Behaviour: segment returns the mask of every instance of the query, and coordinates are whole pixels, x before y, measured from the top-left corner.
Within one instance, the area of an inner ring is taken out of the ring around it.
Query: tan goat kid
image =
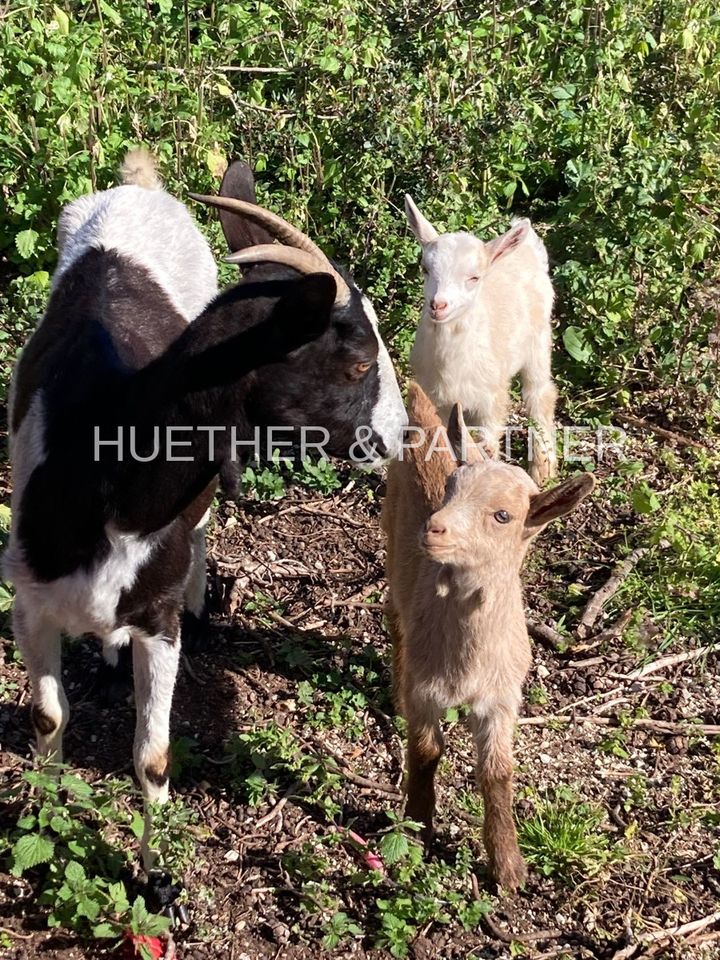
[[[444,428],[430,400],[415,383],[409,393],[410,426],[419,427],[422,440],[390,466],[382,522],[387,535],[388,618],[394,649],[394,682],[397,705],[408,722],[407,815],[425,825],[425,842],[430,843],[435,802],[434,775],[444,748],[440,720],[448,708],[467,704],[470,708],[470,725],[478,753],[477,775],[485,806],[484,837],[491,876],[500,886],[513,890],[525,880],[526,868],[518,846],[512,811],[512,739],[521,699],[521,688],[531,661],[519,571],[530,542],[548,522],[573,510],[595,485],[589,473],[573,477],[543,493],[521,468],[483,458],[466,433],[459,405],[452,410],[446,434],[454,455],[445,443]]]

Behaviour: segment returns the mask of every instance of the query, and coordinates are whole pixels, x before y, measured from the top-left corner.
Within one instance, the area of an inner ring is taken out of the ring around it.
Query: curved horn
[[[304,274],[320,272],[328,272],[327,261],[320,261],[306,251],[295,248],[273,243],[253,246],[230,254],[224,257],[225,262],[232,263],[240,266],[263,262],[273,262],[287,265]]]
[[[255,204],[235,198],[218,196],[199,195],[190,193],[189,197],[194,200],[249,218],[264,226],[279,240],[289,246],[305,251],[323,261],[327,261],[327,257],[314,242],[301,231],[277,215]]]
[[[255,204],[230,197],[200,195],[189,193],[191,199],[250,218],[268,229],[281,243],[286,244],[285,251],[292,249],[304,253],[317,262],[315,269],[310,270],[286,259],[274,249],[275,245],[261,245],[231,254],[226,260],[236,264],[266,261],[284,263],[297,269],[301,272],[328,272],[333,276],[336,282],[337,291],[335,303],[342,306],[349,302],[351,295],[349,287],[343,277],[337,272],[321,249],[301,231],[277,215]],[[264,254],[260,257],[256,255],[251,259],[234,259],[254,250],[263,250]]]
[[[224,258],[226,262],[232,263],[240,266],[263,262],[272,262],[287,265],[304,274],[321,272],[330,274],[336,282],[336,294],[335,303],[341,306],[347,304],[350,299],[350,290],[344,279],[332,266],[326,258],[320,260],[306,251],[280,244],[266,244],[252,247],[230,254]]]

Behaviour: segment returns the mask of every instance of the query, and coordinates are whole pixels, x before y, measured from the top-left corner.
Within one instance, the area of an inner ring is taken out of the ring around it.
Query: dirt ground
[[[307,958],[321,955],[319,920],[306,910],[287,857],[345,825],[371,842],[388,824],[386,810],[400,812],[403,744],[391,711],[388,639],[382,623],[383,545],[378,523],[383,481],[347,479],[341,490],[326,498],[295,487],[279,503],[225,503],[213,523],[209,570],[213,609],[209,638],[201,650],[186,657],[174,701],[173,733],[196,741],[193,764],[176,778],[175,789],[198,814],[203,832],[185,879],[193,904],[191,924],[175,936],[179,958]],[[492,912],[471,933],[454,924],[427,923],[409,946],[414,958],[533,958],[720,957],[713,926],[632,953],[632,937],[706,917],[720,909],[720,880],[712,862],[718,848],[718,754],[711,736],[689,734],[682,721],[718,724],[718,655],[687,659],[636,679],[629,675],[648,659],[608,632],[609,618],[561,652],[549,641],[534,643],[534,663],[516,743],[517,821],[533,814],[541,798],[565,787],[602,808],[611,857],[597,872],[569,883],[532,870],[526,888],[512,897],[499,897],[484,878],[480,820],[459,803],[473,788],[473,748],[462,720],[449,724],[447,757],[440,769],[437,855],[450,862],[461,838],[471,836],[478,864],[469,883],[492,902]],[[605,582],[625,543],[635,546],[636,516],[628,509],[615,511],[597,494],[561,528],[558,524],[544,533],[525,572],[528,611],[533,620],[552,625],[574,605],[579,608]],[[229,774],[224,745],[229,735],[272,722],[291,731],[303,747],[329,762],[342,777],[332,794],[342,812],[331,818],[295,784],[254,808],[239,798]],[[66,737],[66,760],[90,780],[131,770],[132,705],[102,706],[95,683],[100,653],[88,644],[74,644],[65,657],[65,677],[72,713]],[[106,956],[104,948],[89,948],[72,936],[48,930],[29,881],[0,872],[0,922],[12,945],[0,953],[9,960]],[[23,669],[10,659],[8,642],[0,679],[17,686],[0,707],[0,771],[9,783],[30,759],[29,695]],[[326,722],[298,697],[299,686],[318,666],[361,684],[359,666],[367,667],[366,703],[348,721]],[[367,890],[351,884],[359,862],[347,843],[331,847],[329,880],[350,914],[363,915]],[[335,956],[389,957],[367,936],[337,948]],[[649,633],[647,653],[655,657],[660,638]],[[607,746],[618,731],[624,736],[617,751]],[[622,714],[633,718],[636,725],[618,727]]]

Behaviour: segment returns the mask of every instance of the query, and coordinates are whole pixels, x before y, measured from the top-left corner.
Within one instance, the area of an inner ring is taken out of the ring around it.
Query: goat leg
[[[427,852],[433,835],[433,819],[435,808],[435,794],[434,781],[436,770],[444,749],[443,739],[438,718],[418,722],[408,718],[407,800],[405,813],[407,818],[423,824],[424,828],[422,836]]]
[[[519,849],[512,809],[512,738],[516,715],[515,709],[510,705],[497,707],[487,713],[476,710],[471,714],[473,731],[478,754],[478,781],[484,803],[484,839],[488,860],[490,874],[500,887],[512,891],[525,882],[527,869]]]

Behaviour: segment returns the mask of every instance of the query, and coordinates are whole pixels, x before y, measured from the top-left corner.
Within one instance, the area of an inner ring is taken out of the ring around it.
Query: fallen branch
[[[647,548],[642,547],[634,549],[627,558],[615,566],[609,579],[589,600],[582,615],[577,629],[578,635],[582,638],[587,637],[601,614],[604,606],[615,594],[623,582],[627,578],[639,561],[647,552]]]
[[[617,416],[620,420],[632,427],[648,431],[662,438],[686,447],[690,447],[698,449],[707,449],[705,445],[695,440],[684,435],[659,426],[643,418],[637,417],[627,414],[618,412]]]
[[[315,755],[329,754],[337,766],[340,773],[348,780],[357,785],[391,797],[397,798],[402,796],[401,790],[389,784],[373,780],[356,773],[349,765],[347,760],[339,753],[334,750],[325,743],[314,742],[314,749]]]
[[[653,945],[679,937],[683,937],[700,931],[720,920],[720,910],[703,918],[680,925],[640,935],[637,943],[626,946],[614,954],[612,960],[626,960],[639,955],[639,951],[644,951]]]
[[[547,648],[555,652],[562,652],[567,646],[567,640],[558,632],[549,626],[545,624],[530,620],[526,620],[526,624],[529,635]]]
[[[695,724],[690,722],[680,723],[643,718],[628,720],[626,726],[630,728],[651,731],[668,735],[676,735],[689,736],[693,735],[720,736],[720,724]],[[543,725],[554,722],[579,724],[588,723],[605,726],[618,727],[623,726],[618,719],[598,716],[580,716],[570,717],[557,714],[551,715],[522,717],[518,720],[519,725]]]
[[[625,676],[627,680],[635,680],[640,679],[649,675],[690,660],[698,659],[710,653],[720,650],[720,643],[712,644],[693,650],[665,657],[655,661],[633,671]]]
[[[27,934],[23,934],[6,927],[0,925],[0,933],[2,933],[13,938],[24,940],[28,940],[32,939],[33,935],[32,933]]]
[[[628,624],[632,617],[633,609],[628,609],[622,614],[611,624],[605,628],[593,638],[592,644],[585,645],[584,649],[589,649],[608,641],[621,638]]]
[[[562,935],[562,931],[558,930],[543,930],[525,933],[513,933],[505,929],[491,919],[490,915],[486,914],[481,917],[481,924],[485,926],[489,932],[491,936],[505,944],[511,944],[512,942],[527,943],[544,940],[549,940],[556,939]]]

